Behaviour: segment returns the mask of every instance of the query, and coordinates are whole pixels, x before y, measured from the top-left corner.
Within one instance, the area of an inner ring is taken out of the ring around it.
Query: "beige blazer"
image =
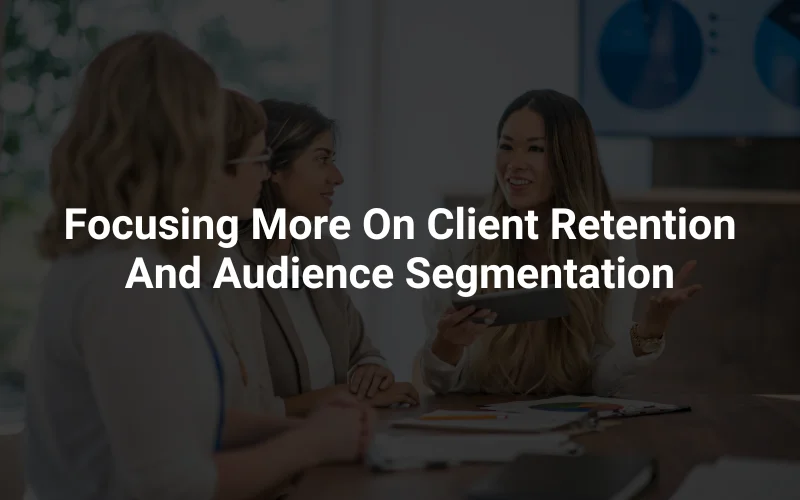
[[[291,397],[312,390],[308,362],[300,340],[279,291],[266,286],[260,290],[260,328],[267,354],[274,394],[281,398]],[[336,384],[347,383],[350,369],[367,359],[385,360],[366,334],[362,318],[345,289],[321,287],[317,289],[309,289],[310,298],[331,351]],[[314,264],[322,267],[341,264],[339,253],[332,238],[326,237],[320,240],[309,239],[295,242],[301,267]],[[239,245],[241,253],[251,266],[251,273],[256,271],[255,265],[269,265],[266,255],[266,240],[253,241],[244,234]]]
[[[228,407],[260,413],[265,412],[281,415],[285,414],[284,402],[274,394],[269,364],[263,337],[260,331],[260,320],[259,299],[257,291],[242,287],[237,289],[231,283],[223,283],[218,290],[204,285],[206,293],[210,298],[213,310],[220,322],[220,331],[224,341],[223,354],[227,393],[226,402]],[[220,253],[220,260],[213,269],[212,283],[214,281],[223,257],[230,258],[241,280],[241,269],[247,263],[238,251],[224,249]]]

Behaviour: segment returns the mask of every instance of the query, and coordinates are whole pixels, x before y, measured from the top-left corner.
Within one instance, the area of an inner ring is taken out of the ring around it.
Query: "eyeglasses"
[[[267,148],[264,154],[258,156],[252,157],[248,157],[231,160],[227,162],[228,165],[232,165],[246,163],[260,163],[267,167],[273,156],[273,152],[271,148]]]

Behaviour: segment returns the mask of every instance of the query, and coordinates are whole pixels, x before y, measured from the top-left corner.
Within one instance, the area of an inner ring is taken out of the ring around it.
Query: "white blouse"
[[[630,332],[633,321],[633,313],[638,290],[626,285],[626,288],[615,288],[610,292],[605,312],[605,328],[614,343],[613,347],[602,345],[595,348],[592,387],[594,393],[601,396],[609,395],[618,391],[621,385],[643,367],[647,366],[660,357],[664,348],[664,342],[655,353],[639,357],[634,355]],[[452,303],[452,291],[429,287],[423,300],[423,314],[427,332],[427,339],[420,356],[420,365],[424,383],[436,393],[460,392],[467,393],[480,391],[473,378],[468,376],[473,367],[476,345],[465,348],[461,358],[455,367],[435,356],[430,348],[437,333],[437,324],[442,314]],[[431,266],[446,265],[454,268],[463,263],[472,241],[466,240],[451,240],[437,243],[430,260]],[[610,258],[616,263],[618,256],[624,256],[626,269],[638,264],[635,240],[628,241],[616,239],[609,241]]]
[[[284,288],[279,290],[290,317],[295,330],[300,339],[304,354],[306,355],[311,385],[311,390],[319,390],[335,385],[335,371],[329,343],[325,335],[307,288],[298,289]],[[360,360],[349,369],[347,377],[348,383],[354,371],[360,366],[366,364],[375,364],[388,368],[386,361],[382,357],[368,356]],[[296,254],[293,246],[287,258],[291,260]],[[274,262],[279,262],[280,256],[273,256]]]

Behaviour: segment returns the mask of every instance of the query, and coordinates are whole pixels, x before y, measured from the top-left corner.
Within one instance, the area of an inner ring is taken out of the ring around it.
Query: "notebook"
[[[667,404],[615,398],[608,398],[589,396],[560,396],[552,398],[486,405],[482,408],[495,411],[523,414],[543,411],[555,413],[591,413],[600,419],[629,417],[690,411],[692,407],[684,405]]]
[[[507,463],[524,453],[551,455],[580,455],[584,449],[564,434],[551,433],[528,435],[484,435],[480,434],[462,435],[394,435],[387,433],[379,433],[375,437],[367,454],[367,464],[375,471],[389,471],[409,469],[441,468],[470,463]]]
[[[657,464],[654,459],[644,456],[617,456],[585,455],[574,457],[525,454],[476,483],[468,492],[467,499],[473,500],[630,500],[643,491],[653,480],[657,473]]]
[[[580,413],[548,412],[510,413],[491,411],[452,411],[439,410],[416,417],[412,417],[391,421],[390,426],[397,427],[459,431],[496,432],[529,433],[537,433],[588,427],[594,427],[594,419],[590,414]]]

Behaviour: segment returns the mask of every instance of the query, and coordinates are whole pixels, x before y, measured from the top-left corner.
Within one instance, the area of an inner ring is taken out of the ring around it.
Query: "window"
[[[256,99],[271,97],[307,101],[322,107],[326,106],[330,84],[330,63],[332,0],[131,0],[12,0],[7,3],[2,85],[0,89],[0,108],[3,113],[2,155],[0,161],[0,339],[0,361],[20,333],[31,327],[40,284],[47,270],[46,263],[37,257],[34,237],[49,209],[47,173],[50,149],[69,119],[71,102],[82,69],[100,49],[112,40],[141,29],[160,29],[170,32],[206,57],[218,72],[225,85],[245,92]]]

